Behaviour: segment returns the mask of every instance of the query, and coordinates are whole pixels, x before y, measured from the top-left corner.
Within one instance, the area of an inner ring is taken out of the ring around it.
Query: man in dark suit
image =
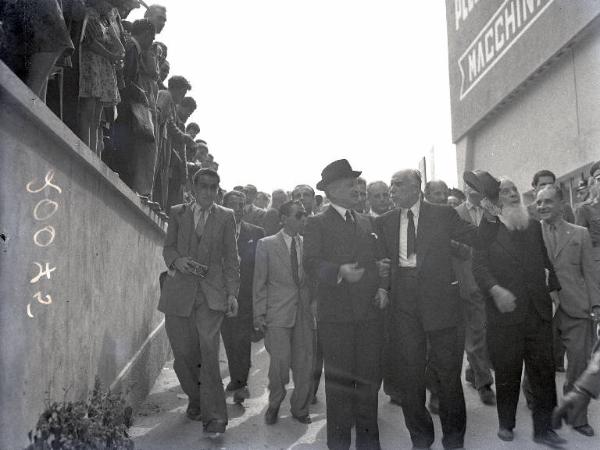
[[[249,184],[243,187],[243,191],[246,196],[246,204],[243,219],[246,222],[260,227],[264,227],[264,219],[266,211],[254,205],[254,202],[257,196],[257,188],[253,185]]]
[[[235,403],[241,403],[250,396],[247,385],[249,371],[251,364],[251,341],[253,325],[252,290],[256,248],[258,241],[265,236],[264,230],[259,227],[249,224],[242,220],[243,210],[246,200],[245,195],[238,191],[230,191],[223,196],[223,206],[234,211],[236,223],[237,246],[240,262],[240,286],[238,298],[239,307],[237,316],[225,319],[221,327],[221,334],[227,355],[230,377],[230,381],[226,388],[228,392],[232,392]]]
[[[192,205],[183,204],[172,207],[163,253],[164,259],[169,271],[161,291],[158,309],[165,314],[165,327],[174,355],[174,368],[183,389],[190,399],[187,414],[190,419],[203,421],[205,431],[211,435],[224,433],[227,423],[227,412],[219,365],[219,333],[224,316],[236,316],[238,307],[237,300],[240,278],[234,213],[214,203],[220,179],[217,173],[209,169],[200,169],[193,176],[192,185],[195,201]]]
[[[443,432],[443,444],[445,448],[459,448],[463,446],[466,423],[465,403],[460,376],[462,364],[462,331],[460,325],[460,310],[458,288],[452,268],[451,240],[471,244],[476,234],[476,228],[460,219],[454,209],[445,205],[434,205],[423,201],[421,190],[421,176],[417,170],[402,170],[392,176],[390,194],[397,208],[375,219],[381,256],[391,259],[391,272],[388,284],[391,288],[391,316],[390,339],[397,352],[392,362],[401,390],[403,413],[415,448],[429,448],[434,440],[434,429],[431,417],[425,406],[425,369],[429,343],[429,357],[440,378],[440,402],[439,411]]]
[[[552,297],[558,305],[557,291],[560,287],[545,247],[540,223],[530,218],[513,182],[507,179],[497,180],[487,172],[477,171],[464,174],[465,181],[485,197],[482,202],[487,214],[481,222],[473,262],[473,273],[486,299],[488,351],[495,373],[496,379],[499,426],[498,437],[505,441],[512,441],[523,363],[527,372],[534,400],[532,407],[534,441],[551,446],[562,445],[565,441],[551,429],[551,414],[556,402],[556,393],[552,344]]]
[[[322,178],[316,188],[325,191],[332,204],[322,212],[308,218],[304,238],[304,263],[307,273],[317,282],[318,322],[319,338],[322,346],[325,366],[325,385],[327,409],[327,444],[330,449],[348,449],[351,442],[351,427],[356,426],[356,447],[362,449],[380,449],[377,418],[378,392],[381,382],[381,354],[383,342],[383,322],[381,309],[388,303],[386,290],[378,290],[379,279],[376,261],[376,236],[373,232],[370,218],[356,213],[353,209],[359,198],[357,179],[361,172],[353,171],[347,160],[338,160],[328,165],[322,172]]]

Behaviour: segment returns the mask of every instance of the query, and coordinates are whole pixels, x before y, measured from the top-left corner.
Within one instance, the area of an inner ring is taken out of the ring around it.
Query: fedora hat
[[[346,159],[341,159],[333,162],[326,166],[321,173],[322,178],[316,185],[317,189],[322,191],[332,182],[340,179],[349,178],[356,178],[360,176],[362,172],[360,171],[354,171]]]
[[[490,174],[489,172],[481,170],[475,170],[473,171],[465,171],[463,174],[463,179],[466,184],[484,197],[494,201],[499,199],[500,181]]]

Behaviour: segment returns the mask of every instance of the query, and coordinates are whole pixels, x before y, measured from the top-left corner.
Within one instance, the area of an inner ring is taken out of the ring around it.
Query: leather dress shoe
[[[590,437],[594,436],[594,429],[588,424],[584,424],[586,425],[576,426],[578,427],[573,427],[574,430],[581,434],[585,436]]]
[[[502,440],[508,442],[513,441],[514,437],[514,434],[512,430],[505,428],[500,428],[497,434],[498,437]]]
[[[272,425],[276,423],[278,419],[279,406],[273,407],[275,406],[269,406],[265,414],[265,423],[268,425]]]
[[[243,404],[244,400],[249,398],[250,394],[247,386],[245,386],[241,388],[234,391],[233,397],[234,403],[239,404]]]
[[[564,443],[568,442],[562,438],[552,430],[548,430],[542,434],[536,435],[533,437],[534,442],[554,448],[561,448]]]
[[[299,422],[303,424],[311,424],[312,422],[312,421],[309,415],[307,414],[303,416],[298,416],[292,415],[293,418]]]
[[[202,419],[201,411],[199,407],[195,407],[190,405],[189,404],[186,410],[186,416],[191,420],[197,421],[201,421]]]
[[[204,425],[204,432],[210,436],[208,437],[216,437],[225,432],[226,427],[226,423],[222,420],[216,419],[211,420],[211,421]]]
[[[491,386],[484,386],[478,390],[479,395],[480,399],[483,404],[492,406],[496,404],[496,400],[495,395],[493,391],[490,387]]]

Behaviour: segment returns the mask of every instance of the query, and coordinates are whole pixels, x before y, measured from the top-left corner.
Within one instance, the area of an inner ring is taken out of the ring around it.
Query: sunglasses
[[[296,212],[295,217],[298,221],[299,220],[302,218],[307,216],[307,213],[304,211],[298,211],[299,212]]]

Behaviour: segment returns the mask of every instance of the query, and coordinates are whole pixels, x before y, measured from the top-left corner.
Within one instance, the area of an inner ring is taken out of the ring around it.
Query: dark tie
[[[554,224],[549,224],[549,233],[550,249],[550,253],[553,257],[556,253],[557,245],[557,232],[556,225]]]
[[[407,230],[407,258],[416,253],[416,236],[414,220],[414,214],[410,208],[407,212],[408,221]]]
[[[346,223],[350,224],[354,223],[354,219],[350,210],[346,210],[345,217]]]
[[[202,208],[200,208],[200,213],[198,223],[195,230],[197,236],[200,238],[202,237],[204,231],[205,221],[205,215],[206,211]]]
[[[299,274],[298,259],[296,245],[296,241],[294,237],[292,237],[290,252],[291,254],[291,261],[292,275],[295,282],[298,287],[300,284]]]

